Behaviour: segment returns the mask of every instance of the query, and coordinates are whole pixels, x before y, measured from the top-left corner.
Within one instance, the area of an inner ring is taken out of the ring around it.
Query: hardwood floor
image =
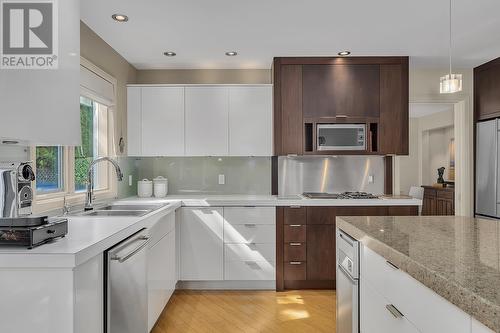
[[[194,332],[198,333],[213,332],[318,332],[335,332],[335,291],[325,291],[302,290],[298,291],[277,292],[271,291],[176,291],[153,329],[152,333]]]

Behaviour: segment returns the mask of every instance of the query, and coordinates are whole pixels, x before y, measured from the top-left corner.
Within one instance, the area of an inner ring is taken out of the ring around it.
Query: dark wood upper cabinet
[[[474,69],[474,107],[476,120],[485,120],[495,118],[500,116],[500,58],[497,58]]]
[[[288,57],[274,59],[273,67],[274,99],[274,123],[275,155],[301,154],[396,154],[403,155],[408,153],[408,57]],[[367,124],[367,151],[316,151],[316,137],[317,123],[346,123]]]
[[[341,64],[343,65],[303,65],[303,113],[305,118],[327,118],[348,117],[357,118],[370,117],[374,118],[379,116],[380,99],[379,95],[380,73],[379,65],[373,64],[365,65],[361,64],[355,65]]]
[[[409,98],[408,75],[408,61],[400,64],[389,64],[380,66],[380,110],[379,133],[379,152],[385,154],[409,155]]]

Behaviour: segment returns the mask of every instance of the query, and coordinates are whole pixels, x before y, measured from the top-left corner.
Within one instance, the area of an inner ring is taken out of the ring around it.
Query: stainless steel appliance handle
[[[343,274],[355,285],[359,284],[358,283],[358,281],[353,278],[341,265],[338,265],[338,267]]]
[[[354,246],[354,242],[346,235],[344,233],[340,232],[339,234],[340,238],[341,238],[349,244],[349,245]]]
[[[386,304],[386,309],[397,319],[404,317],[404,315],[392,304],[388,304],[387,306]]]
[[[116,260],[120,263],[122,263],[132,257],[139,252],[151,241],[150,237],[146,236],[143,236],[136,238],[133,242],[141,240],[144,241],[139,246],[135,248],[130,252],[122,257],[115,255],[110,259],[112,260]]]

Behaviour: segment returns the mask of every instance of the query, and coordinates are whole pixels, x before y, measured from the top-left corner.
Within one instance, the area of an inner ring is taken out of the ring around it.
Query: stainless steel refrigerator
[[[491,120],[477,123],[476,154],[476,195],[475,212],[478,217],[496,218],[500,218],[500,150],[500,119]]]

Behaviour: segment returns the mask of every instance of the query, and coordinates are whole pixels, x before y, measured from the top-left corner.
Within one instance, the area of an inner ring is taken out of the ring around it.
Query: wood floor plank
[[[175,292],[153,329],[151,333],[208,333],[212,332],[223,333],[241,332],[245,333],[318,332],[335,332],[335,291],[306,290],[281,292],[267,291],[198,291],[180,290]]]

